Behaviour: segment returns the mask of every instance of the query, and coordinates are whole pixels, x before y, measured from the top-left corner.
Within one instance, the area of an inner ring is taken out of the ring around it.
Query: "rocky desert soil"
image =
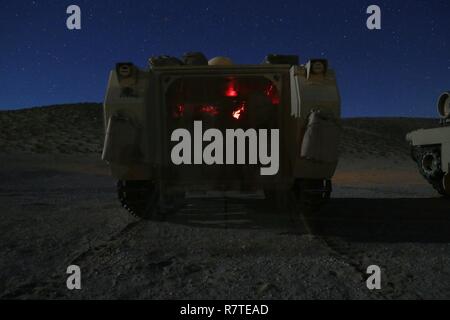
[[[0,226],[0,299],[303,299],[450,299],[450,203],[436,195],[432,188],[421,178],[409,157],[404,135],[412,129],[436,125],[434,119],[345,119],[344,124],[344,137],[341,147],[343,155],[334,182],[333,199],[317,213],[293,213],[268,206],[261,194],[213,193],[201,196],[190,195],[181,209],[159,221],[142,221],[134,218],[121,208],[115,194],[115,181],[110,177],[106,166],[100,159],[103,125],[100,104],[79,104],[0,112]],[[82,289],[70,291],[66,287],[66,267],[73,264],[79,265],[82,273]],[[380,266],[382,271],[381,290],[369,291],[366,286],[366,267],[374,264]]]

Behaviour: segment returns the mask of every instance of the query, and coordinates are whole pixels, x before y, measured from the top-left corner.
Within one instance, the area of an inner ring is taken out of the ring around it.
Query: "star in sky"
[[[366,10],[370,2],[357,0],[325,1],[286,0],[282,2],[259,0],[216,2],[197,0],[182,2],[174,0],[125,2],[109,0],[88,1],[76,0],[82,11],[82,30],[70,32],[65,26],[67,2],[57,1],[25,1],[6,2],[0,11],[0,73],[8,75],[8,81],[2,80],[1,109],[7,109],[69,102],[102,101],[107,83],[108,74],[117,61],[131,61],[144,69],[150,56],[165,54],[179,56],[188,51],[203,51],[209,58],[219,55],[228,55],[237,63],[260,63],[267,53],[298,54],[302,63],[313,57],[325,57],[336,71],[342,98],[343,116],[435,116],[435,99],[442,91],[450,89],[450,64],[448,42],[448,32],[450,28],[450,0],[394,2],[389,0],[377,0],[382,12],[382,30],[373,33],[365,27],[367,17]]]

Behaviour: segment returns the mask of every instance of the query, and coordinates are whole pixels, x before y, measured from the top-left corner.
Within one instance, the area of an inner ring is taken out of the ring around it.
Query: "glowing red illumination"
[[[238,92],[236,91],[235,86],[233,82],[230,82],[226,91],[225,94],[228,97],[236,97],[238,96]]]
[[[277,96],[273,96],[271,99],[272,104],[276,105],[280,104],[280,98]]]
[[[245,110],[245,102],[241,102],[235,109],[232,113],[233,118],[234,118],[238,120],[241,116]]]
[[[200,111],[204,113],[211,114],[209,115],[215,116],[219,114],[218,108],[216,106],[210,105],[205,105],[201,107]]]
[[[183,116],[184,115],[185,107],[183,104],[179,104],[181,105],[177,105],[175,110],[173,114],[173,115],[175,118],[179,118]]]
[[[278,95],[276,90],[274,90],[275,88],[273,84],[270,84],[268,88],[265,91],[266,96],[270,98],[272,103],[272,104],[277,105],[280,103],[280,99]]]

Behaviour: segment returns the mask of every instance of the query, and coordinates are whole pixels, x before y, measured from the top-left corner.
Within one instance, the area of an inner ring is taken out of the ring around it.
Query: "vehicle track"
[[[286,213],[287,222],[292,226],[294,225],[297,230],[293,232],[283,232],[280,234],[310,234],[323,243],[323,245],[329,249],[333,257],[343,262],[352,268],[361,278],[361,285],[365,287],[368,276],[366,272],[366,267],[363,262],[366,252],[362,250],[360,246],[356,245],[351,242],[338,237],[323,236],[317,224],[311,223],[315,215],[321,214],[317,212],[310,212],[303,210],[298,211],[298,208],[288,205]],[[204,203],[205,199],[201,199],[201,202],[190,204],[180,210],[177,214],[186,216],[191,219],[187,220],[188,224],[195,223],[209,226],[224,227],[235,227],[239,225],[233,222],[241,222],[241,226],[250,227],[255,221],[248,215],[256,215],[259,213],[252,213],[252,208],[248,208],[244,203],[233,203],[233,199],[221,198],[208,199],[216,202]],[[389,287],[380,291],[374,291],[374,297],[381,299],[391,299],[395,297],[395,293],[393,288]],[[220,204],[223,204],[223,212],[217,214]],[[232,217],[236,215],[240,218],[236,221]],[[203,223],[198,220],[204,219]]]
[[[29,296],[50,297],[47,295],[53,295],[53,298],[62,298],[66,296],[61,292],[66,290],[64,281],[66,276],[64,273],[58,272],[47,277],[48,280],[38,281],[29,280],[19,285],[13,289],[0,296],[0,299],[19,299],[24,296]],[[93,246],[89,243],[88,248],[76,254],[76,256],[68,258],[64,265],[83,265],[86,260],[93,255],[98,255],[109,250],[117,241],[123,241],[125,237],[129,237],[141,227],[146,223],[142,220],[137,220],[129,223],[119,230],[106,240],[100,241]],[[41,291],[45,288],[44,292]]]
[[[370,253],[366,250],[364,250],[364,244],[360,243],[355,243],[343,237],[333,236],[328,236],[316,221],[321,219],[317,216],[321,213],[300,212],[300,220],[307,225],[306,229],[310,231],[312,235],[322,242],[324,246],[328,247],[333,257],[343,262],[352,268],[356,274],[360,276],[362,286],[366,287],[366,281],[370,275],[367,272],[367,268],[370,264],[365,263],[370,257]],[[375,299],[383,299],[387,300],[396,299],[402,296],[404,292],[403,292],[402,288],[406,287],[407,278],[399,276],[395,279],[403,279],[395,285],[391,282],[382,280],[382,286],[381,290],[373,290],[371,293]],[[338,223],[351,223],[353,219],[346,217],[340,217]],[[379,265],[382,270],[382,277],[383,275],[383,266]]]
[[[179,207],[176,212],[166,216],[164,220],[170,223],[179,223],[187,225],[214,228],[256,228],[278,230],[277,221],[274,217],[283,214],[282,211],[266,210],[265,201],[259,198],[237,199],[232,197],[216,195],[206,199],[201,197],[188,199],[183,206]],[[366,273],[368,254],[362,241],[351,241],[344,236],[331,236],[327,234],[326,225],[320,222],[326,219],[328,223],[345,225],[354,222],[354,213],[344,214],[338,212],[338,217],[303,211],[298,212],[295,208],[290,208],[279,230],[295,230],[296,234],[310,234],[323,243],[324,247],[328,248],[332,257],[347,264],[361,278],[361,285],[365,288],[368,275]],[[114,251],[120,243],[126,242],[149,225],[146,220],[133,220],[115,232],[105,240],[97,240],[72,256],[66,259],[65,265],[76,264],[82,266],[87,266],[87,273],[102,271],[109,262],[115,263],[121,259],[126,252],[118,256]],[[67,296],[65,285],[66,273],[60,272],[47,277],[45,281],[28,280],[2,295],[0,299],[14,299],[28,297],[62,298]],[[382,279],[382,290],[376,290],[371,293],[375,299],[394,299],[402,296],[408,280],[402,273],[397,275],[395,285]],[[423,223],[423,218],[412,216],[408,221],[417,224]],[[377,216],[373,222],[374,224],[385,216]],[[436,224],[436,216],[428,217]],[[103,263],[98,263],[99,259],[92,258],[99,255]],[[270,211],[272,216],[263,215]],[[440,219],[444,219],[445,215],[441,215]],[[265,217],[268,221],[261,221]],[[95,260],[96,264],[89,262]],[[399,220],[405,218],[400,216]]]

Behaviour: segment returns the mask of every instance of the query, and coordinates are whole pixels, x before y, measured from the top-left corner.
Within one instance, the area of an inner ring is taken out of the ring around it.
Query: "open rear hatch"
[[[181,76],[172,82],[166,91],[165,96],[166,123],[169,137],[173,131],[179,128],[187,129],[191,133],[192,158],[194,154],[194,122],[201,121],[202,125],[202,132],[212,128],[220,130],[224,138],[226,129],[279,129],[279,111],[281,107],[281,95],[274,83],[263,75],[244,75],[240,76],[216,75]],[[175,165],[171,164],[170,169],[170,177],[179,181],[196,181],[205,180],[219,183],[227,181],[251,179],[255,174],[259,175],[260,165]],[[249,146],[246,141],[246,163],[248,163]],[[178,142],[171,142],[169,152]],[[201,150],[210,143],[203,141]],[[225,155],[225,140],[223,142]]]

